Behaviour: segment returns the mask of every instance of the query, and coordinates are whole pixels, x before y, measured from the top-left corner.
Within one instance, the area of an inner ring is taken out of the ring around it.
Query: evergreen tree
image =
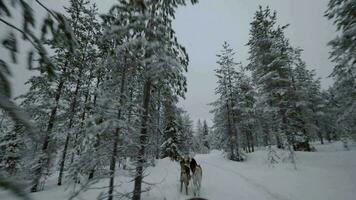
[[[348,0],[329,0],[328,9],[326,12],[326,17],[334,22],[340,35],[328,43],[332,47],[332,51],[330,57],[335,64],[336,64],[331,75],[335,79],[334,87],[336,92],[335,95],[335,99],[339,108],[337,112],[337,127],[342,132],[342,136],[346,149],[347,147],[347,139],[351,137],[356,138],[355,133],[356,128],[355,124],[356,108],[356,44],[356,19],[355,12],[356,2]]]
[[[275,134],[278,147],[283,147],[282,139],[286,138],[291,145],[292,137],[288,129],[288,124],[287,113],[288,107],[287,103],[291,85],[290,78],[288,50],[287,42],[284,36],[284,29],[288,26],[276,27],[276,12],[272,12],[269,7],[263,10],[261,6],[255,15],[254,20],[251,24],[250,37],[248,44],[250,48],[250,55],[249,59],[250,63],[248,67],[252,72],[253,79],[260,93],[260,101],[265,107],[265,112],[269,112],[272,117],[274,122],[271,128]]]
[[[194,140],[193,122],[187,112],[182,110],[180,115],[181,121],[180,119],[182,126],[181,124],[182,130],[182,141],[180,145],[181,152],[186,155],[188,155],[194,151],[194,147],[193,138]]]
[[[22,159],[25,151],[26,150],[25,141],[23,137],[23,125],[19,124],[15,124],[11,123],[10,118],[4,114],[0,114],[0,129],[1,127],[0,136],[0,141],[2,141],[0,147],[0,169],[10,176],[17,176],[22,175],[23,167]],[[20,177],[23,178],[25,177]]]
[[[301,49],[297,49],[292,51],[293,55],[293,64],[291,67],[291,84],[292,90],[291,94],[290,103],[291,107],[289,111],[289,120],[292,126],[290,130],[293,132],[293,141],[294,149],[297,150],[312,151],[309,143],[312,138],[314,138],[318,131],[318,120],[316,115],[318,111],[317,108],[317,98],[320,87],[319,83],[315,80],[314,76],[314,72],[310,71],[306,68],[306,64],[301,58]]]
[[[234,92],[235,90],[236,95],[234,111],[236,113],[236,117],[239,124],[239,129],[241,132],[241,138],[243,147],[246,152],[253,152],[256,141],[255,140],[255,136],[254,132],[256,131],[255,126],[257,123],[256,117],[254,112],[255,100],[255,91],[250,78],[246,75],[246,71],[244,67],[240,66],[240,70],[237,73],[235,87]]]
[[[203,152],[208,153],[210,149],[209,138],[209,128],[205,119],[203,122],[203,129],[201,137],[201,140],[203,144],[202,143],[204,150],[203,148]]]
[[[59,174],[57,184],[61,186],[66,162],[68,159],[68,151],[70,147],[72,147],[71,160],[73,163],[74,155],[78,153],[78,149],[76,149],[80,135],[83,135],[82,130],[86,115],[87,110],[86,106],[89,102],[89,95],[90,85],[85,85],[93,79],[93,69],[97,63],[96,43],[99,25],[96,18],[97,14],[97,10],[95,6],[89,6],[89,1],[83,0],[70,0],[70,6],[65,10],[70,17],[68,20],[73,29],[73,34],[76,36],[77,40],[80,44],[77,49],[76,54],[66,56],[66,63],[70,68],[71,73],[67,78],[65,86],[65,92],[64,96],[68,99],[68,106],[65,114],[64,114],[68,121],[65,123],[63,129],[67,131],[63,138],[64,142],[61,154],[61,159],[59,163]]]
[[[32,156],[31,162],[28,163],[32,181],[31,191],[34,192],[42,190],[46,179],[51,174],[52,159],[56,150],[55,137],[55,127],[58,110],[60,109],[61,105],[65,105],[65,100],[61,99],[62,91],[66,73],[66,66],[60,62],[64,61],[59,58],[56,62],[59,69],[57,73],[59,78],[52,78],[46,74],[42,74],[33,77],[26,83],[31,85],[27,93],[18,97],[18,98],[22,100],[21,106],[30,114],[31,118],[35,120],[36,125],[40,131],[36,136],[35,144],[31,145],[32,152],[36,152]]]
[[[38,70],[41,72],[53,77],[54,73],[54,65],[47,55],[44,45],[48,39],[59,41],[66,44],[66,47],[72,52],[76,44],[77,44],[72,34],[71,28],[67,25],[66,20],[63,15],[55,11],[50,10],[38,1],[35,2],[49,14],[44,20],[40,20],[42,22],[41,31],[41,37],[36,37],[36,23],[34,14],[31,5],[25,1],[20,0],[9,2],[1,2],[0,7],[0,20],[5,27],[11,29],[7,37],[3,39],[2,43],[4,48],[10,51],[10,59],[1,59],[0,64],[1,68],[0,73],[0,108],[7,112],[12,119],[18,124],[21,124],[26,127],[28,133],[33,133],[31,134],[27,134],[28,138],[35,139],[38,131],[30,122],[29,117],[10,100],[11,94],[10,84],[8,80],[11,75],[11,72],[8,66],[8,60],[12,63],[17,64],[17,53],[21,51],[18,47],[19,40],[16,32],[20,34],[23,41],[29,41],[33,48],[28,54],[28,66],[30,70]],[[16,195],[25,199],[27,196],[23,191],[4,178],[4,176],[0,174],[0,186],[12,190]],[[19,10],[21,13],[21,26],[12,23],[11,18],[17,15]],[[32,61],[35,59],[39,61],[38,68],[33,68]]]
[[[161,146],[161,158],[169,157],[174,160],[177,160],[180,155],[182,154],[179,147],[182,134],[181,129],[181,124],[178,123],[178,116],[179,114],[174,102],[168,100],[168,101],[165,102],[164,111],[165,129],[164,127],[163,138],[164,142]]]
[[[226,41],[223,45],[223,49],[218,57],[217,63],[219,67],[216,71],[216,75],[218,79],[218,85],[215,92],[220,98],[211,105],[215,107],[212,111],[214,114],[214,120],[215,128],[219,134],[222,134],[224,139],[223,144],[224,142],[225,149],[228,154],[229,159],[239,161],[243,160],[242,156],[239,149],[239,142],[238,137],[240,133],[238,131],[238,127],[236,115],[234,109],[236,105],[236,94],[235,89],[236,77],[237,73],[235,68],[237,64],[234,61],[234,51]]]

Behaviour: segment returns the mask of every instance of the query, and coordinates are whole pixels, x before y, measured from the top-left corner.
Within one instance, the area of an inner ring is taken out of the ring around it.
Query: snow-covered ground
[[[220,151],[213,151],[209,154],[203,155],[195,155],[196,159],[203,169],[203,179],[202,183],[201,196],[210,200],[305,200],[352,200],[356,199],[356,149],[354,145],[349,151],[345,151],[340,143],[334,143],[323,145],[316,145],[318,152],[297,152],[297,170],[295,170],[291,164],[284,162],[270,166],[266,161],[266,150],[260,150],[248,155],[248,161],[240,163],[229,161],[225,159]],[[152,183],[150,191],[143,194],[143,200],[184,200],[192,197],[179,192],[179,176],[180,172],[178,163],[173,162],[168,159],[157,160],[157,165],[147,170],[148,175],[145,179],[146,182]],[[59,187],[55,186],[55,178],[49,181],[45,191],[33,194],[33,199],[49,199],[53,200],[60,199],[65,199],[69,196],[65,186]],[[121,184],[117,191],[124,192],[130,192],[133,188],[129,178],[124,178],[125,172],[120,171],[117,179]],[[101,191],[100,186],[106,186],[108,182],[106,179],[94,186],[100,188],[96,190],[90,190],[81,195],[82,199],[91,200],[95,200]],[[2,191],[0,194],[0,200],[11,200],[16,198],[9,196],[8,192]],[[283,157],[283,152],[277,152]]]

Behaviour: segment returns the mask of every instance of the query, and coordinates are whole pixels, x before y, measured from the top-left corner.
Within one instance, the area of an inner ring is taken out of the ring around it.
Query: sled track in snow
[[[230,169],[225,168],[218,165],[214,164],[204,161],[199,161],[202,163],[204,163],[220,170],[223,170],[229,172],[238,176],[250,184],[258,188],[269,196],[274,200],[290,200],[290,199],[280,194],[273,192],[266,187],[247,177],[237,172]]]

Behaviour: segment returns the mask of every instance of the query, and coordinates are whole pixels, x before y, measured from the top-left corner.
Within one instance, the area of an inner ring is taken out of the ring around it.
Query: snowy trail
[[[258,192],[260,191],[265,193],[267,195],[263,195],[268,199],[281,200],[289,200],[289,198],[283,196],[283,195],[273,192],[264,186],[243,175],[234,170],[214,164],[204,161],[199,161],[202,163],[206,165],[211,166],[219,170],[221,170],[225,172],[228,172],[232,175],[234,175],[238,177],[237,181],[238,181],[241,183],[245,181],[246,183],[254,188],[258,188],[258,190],[254,192]]]
[[[233,171],[222,167],[217,165],[214,165],[206,161],[198,159],[202,166],[204,175],[203,174],[203,179],[201,196],[210,199],[216,199],[237,200],[235,199],[244,200],[254,199],[269,200],[286,200],[282,199],[275,198],[275,195],[266,194],[266,192],[256,187],[252,184]]]
[[[356,171],[354,170],[356,165],[356,147],[349,151],[344,151],[341,144],[336,143],[319,147],[319,152],[298,152],[298,170],[294,170],[288,163],[280,163],[272,168],[267,165],[265,160],[266,152],[262,150],[257,151],[249,155],[249,159],[243,163],[230,161],[223,157],[222,152],[218,151],[213,151],[208,154],[195,155],[195,159],[202,166],[203,172],[202,187],[200,196],[209,200],[322,200],[331,199],[348,200],[355,199],[356,192]],[[191,184],[189,188],[189,195],[186,195],[184,190],[180,193],[180,184],[179,180],[180,172],[180,168],[179,164],[168,159],[156,160],[156,166],[147,168],[146,173],[144,188],[149,190],[142,195],[142,200],[186,200],[192,197]],[[67,184],[59,188],[56,184],[56,176],[54,173],[49,179],[44,191],[31,194],[34,200],[42,200],[46,199],[61,200],[67,200],[71,188]],[[126,194],[132,192],[133,185],[132,178],[127,171],[120,169],[117,174],[117,191]],[[95,200],[101,192],[107,192],[108,179],[103,179],[92,187],[99,189],[86,191],[81,195],[81,199],[90,200]],[[0,191],[0,199],[3,200],[17,200],[5,191]]]
[[[219,152],[206,155],[199,155],[195,157],[198,163],[202,166],[203,172],[203,176],[201,192],[200,198],[201,197],[211,200],[216,200],[220,199],[229,200],[237,200],[235,199],[244,200],[289,200],[289,199],[272,191],[260,184],[243,175],[236,171],[238,163],[229,161],[223,158]],[[168,200],[184,200],[191,197],[191,189],[189,192],[189,196],[185,195],[185,190],[180,194],[179,187],[179,174],[180,172],[177,163],[166,160],[162,160],[158,162],[156,167],[149,170],[150,175],[147,177],[150,183],[157,183],[147,195],[144,199],[157,199],[157,196],[164,197]]]

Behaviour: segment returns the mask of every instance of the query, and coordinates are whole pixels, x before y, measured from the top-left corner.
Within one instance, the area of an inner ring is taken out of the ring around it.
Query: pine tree
[[[73,30],[73,34],[81,43],[78,47],[75,53],[70,52],[64,41],[60,41],[56,39],[47,41],[55,50],[56,55],[51,58],[58,66],[58,77],[52,79],[44,74],[32,78],[29,82],[31,86],[30,90],[26,95],[22,95],[20,98],[24,99],[23,107],[30,111],[32,108],[31,115],[37,120],[37,124],[46,123],[40,126],[44,134],[40,140],[42,148],[31,165],[32,167],[33,183],[31,191],[35,192],[42,189],[47,176],[50,175],[53,155],[56,151],[57,145],[54,141],[56,137],[61,138],[61,136],[56,134],[60,128],[62,132],[64,127],[68,126],[69,129],[73,126],[74,112],[73,108],[76,108],[77,96],[80,84],[77,82],[75,90],[75,97],[71,100],[68,94],[71,90],[73,77],[79,74],[76,80],[81,80],[82,69],[77,71],[78,59],[84,59],[79,50],[91,52],[85,45],[93,42],[83,39],[83,35],[77,33],[89,27],[81,26],[79,18],[80,7],[71,13],[74,21],[68,20]],[[64,150],[62,154],[58,184],[61,185],[64,166],[69,140],[69,133],[71,130],[66,130],[67,135],[64,146]],[[83,1],[73,1],[70,2],[72,6],[80,4],[88,4]],[[68,104],[71,112],[64,113],[60,111],[66,110]],[[85,63],[79,62],[81,65],[85,64],[90,67],[89,61]],[[95,31],[94,26],[90,26],[91,31]],[[69,124],[65,123],[67,116],[69,119]],[[94,22],[93,20],[86,20]],[[46,108],[48,112],[44,111]]]
[[[37,134],[35,144],[31,145],[34,149],[31,151],[37,152],[33,156],[29,165],[32,182],[31,192],[35,192],[42,189],[48,175],[50,175],[50,167],[51,169],[53,155],[56,150],[55,139],[55,123],[60,105],[63,105],[61,97],[65,73],[65,66],[61,62],[60,58],[56,63],[60,70],[57,72],[59,79],[52,78],[46,74],[42,74],[33,77],[26,83],[31,85],[29,91],[25,94],[17,98],[22,100],[21,106],[29,113],[32,119],[35,119],[36,125],[39,129],[41,134]]]
[[[66,89],[65,97],[69,97],[68,102],[68,108],[65,114],[68,120],[64,125],[63,129],[65,129],[66,133],[64,137],[64,146],[61,155],[61,159],[59,165],[59,174],[57,184],[61,186],[63,177],[65,165],[68,158],[68,150],[71,144],[73,151],[71,155],[71,162],[73,162],[75,151],[78,152],[78,149],[75,149],[78,143],[78,136],[83,134],[77,133],[82,131],[85,118],[86,109],[84,105],[88,103],[89,93],[89,88],[84,88],[85,80],[90,81],[93,77],[93,68],[96,63],[96,50],[95,52],[98,30],[98,22],[96,21],[97,9],[93,6],[89,7],[89,1],[81,0],[70,0],[70,7],[66,8],[66,11],[70,17],[69,22],[73,29],[73,34],[76,36],[77,40],[80,44],[75,55],[66,55],[67,59],[66,60],[71,72],[65,85]],[[80,107],[84,107],[84,110],[80,111]]]
[[[180,118],[182,130],[182,136],[181,141],[182,139],[180,146],[180,150],[183,154],[188,155],[194,151],[194,147],[193,138],[194,140],[193,122],[187,112],[183,110],[181,110],[180,113]]]
[[[3,114],[0,114],[0,129],[1,127],[0,136],[0,141],[2,141],[0,147],[0,169],[4,172],[10,176],[17,176],[22,175],[23,167],[22,159],[26,150],[25,141],[23,137],[24,129],[23,125],[19,124],[13,124],[10,120],[8,116],[7,117],[4,112]]]
[[[174,17],[174,9],[179,5],[185,5],[185,1],[177,1],[173,0],[168,2],[159,0],[155,0],[151,1],[142,2],[140,11],[146,16],[148,15],[147,23],[143,31],[146,35],[142,38],[148,42],[142,44],[144,64],[143,62],[144,71],[142,71],[144,79],[142,105],[143,110],[141,130],[139,141],[138,162],[137,161],[136,174],[133,195],[133,200],[137,200],[141,199],[141,191],[143,175],[143,168],[146,161],[144,157],[146,149],[145,148],[147,141],[147,133],[149,117],[150,112],[149,107],[151,99],[151,88],[164,79],[164,83],[172,89],[174,95],[183,96],[186,89],[186,79],[182,72],[187,70],[188,59],[185,50],[177,41],[176,37],[172,28],[172,20]]]
[[[347,147],[347,139],[351,137],[356,138],[355,133],[356,128],[355,124],[356,108],[356,44],[356,36],[356,17],[355,12],[356,2],[348,0],[329,0],[328,9],[326,12],[326,17],[334,22],[340,35],[328,43],[332,47],[332,51],[330,57],[335,64],[336,64],[331,75],[335,81],[334,86],[336,92],[335,97],[339,108],[337,114],[337,127],[342,132],[342,136],[346,149]]]
[[[44,20],[40,20],[41,28],[41,38],[37,37],[35,33],[37,24],[35,18],[31,5],[22,0],[17,0],[12,2],[1,2],[0,7],[0,20],[5,27],[11,29],[8,35],[2,42],[4,48],[10,51],[10,63],[17,64],[17,53],[21,51],[18,47],[18,42],[20,42],[17,35],[13,31],[17,32],[21,36],[23,41],[29,41],[33,48],[28,54],[28,68],[31,70],[38,70],[42,73],[46,73],[53,78],[54,72],[54,65],[48,57],[44,44],[48,39],[60,41],[71,51],[72,51],[77,43],[74,38],[70,27],[68,27],[65,19],[62,14],[50,10],[43,4],[38,1],[35,2],[49,14]],[[10,84],[8,80],[11,75],[7,60],[0,59],[0,65],[2,70],[0,70],[0,108],[8,113],[11,118],[18,124],[21,124],[26,127],[27,132],[32,134],[26,134],[31,140],[36,138],[38,131],[30,122],[29,117],[10,100],[11,94]],[[14,194],[26,200],[27,196],[21,189],[10,182],[2,175],[0,175],[0,186],[9,189],[14,192]],[[12,23],[11,19],[18,11],[22,12],[21,22],[21,26]],[[39,62],[39,67],[34,68],[32,62],[36,58]]]
[[[293,141],[294,149],[297,150],[312,151],[309,143],[313,137],[317,134],[318,128],[317,126],[318,122],[316,117],[317,107],[316,96],[320,90],[320,86],[314,80],[314,72],[310,71],[306,68],[306,64],[301,58],[301,49],[297,49],[292,51],[293,55],[293,66],[291,66],[291,84],[292,90],[290,99],[289,99],[291,107],[289,110],[289,119],[291,126],[290,131],[294,132],[293,133]]]
[[[98,104],[95,109],[94,122],[90,124],[95,131],[99,126],[103,131],[96,136],[100,138],[100,143],[108,145],[110,150],[104,154],[108,157],[104,158],[109,166],[109,184],[108,199],[114,199],[114,188],[116,167],[116,163],[123,155],[118,155],[119,152],[125,152],[125,150],[120,150],[120,146],[124,145],[125,138],[124,137],[128,131],[136,131],[134,126],[138,124],[128,117],[132,114],[133,108],[132,104],[133,98],[129,93],[129,88],[133,92],[138,89],[136,83],[140,84],[141,82],[134,79],[139,78],[138,74],[140,69],[140,65],[136,60],[140,53],[138,49],[137,55],[132,53],[140,46],[134,42],[137,32],[130,33],[132,29],[129,27],[131,18],[134,18],[133,13],[133,5],[128,4],[124,1],[120,1],[118,5],[113,7],[108,14],[103,15],[104,25],[104,34],[102,38],[102,42],[101,47],[104,52],[104,80],[99,87],[99,91]],[[124,28],[119,32],[115,30],[118,26]],[[138,26],[143,24],[134,24]],[[91,130],[88,132],[96,132]]]
[[[238,126],[234,109],[236,105],[235,103],[236,97],[235,86],[237,73],[235,68],[237,64],[235,62],[233,57],[235,53],[226,41],[223,45],[223,49],[218,57],[217,63],[219,67],[216,71],[216,75],[218,79],[218,85],[215,91],[219,98],[216,102],[212,103],[212,106],[214,106],[214,110],[211,111],[214,113],[214,121],[215,127],[218,132],[223,135],[225,146],[226,151],[230,160],[242,161],[243,159],[239,149],[239,141],[238,137],[240,133],[238,131]]]
[[[180,136],[182,133],[180,132],[181,128],[179,123],[178,125],[178,113],[179,115],[176,105],[175,107],[176,102],[172,99],[168,97],[168,98],[164,103],[164,122],[163,143],[161,146],[161,152],[160,150],[161,155],[160,157],[162,158],[169,157],[173,160],[177,160],[180,155],[182,154],[179,149]]]
[[[246,152],[253,152],[256,141],[255,140],[254,133],[256,129],[254,127],[257,122],[256,117],[254,112],[255,100],[255,92],[252,83],[251,79],[246,75],[246,71],[244,67],[240,66],[239,72],[237,72],[235,89],[234,90],[236,94],[235,104],[234,111],[236,114],[237,121],[239,122],[239,128],[241,132],[241,138],[243,146]]]
[[[209,128],[205,119],[203,122],[203,129],[202,133],[201,140],[203,144],[202,144],[204,149],[203,150],[204,153],[208,153],[210,149],[209,138]]]
[[[284,37],[284,29],[288,26],[276,27],[276,12],[272,12],[269,8],[264,9],[260,8],[255,15],[254,20],[251,24],[250,37],[248,44],[250,48],[250,55],[249,59],[250,63],[248,67],[252,72],[254,82],[256,83],[261,95],[261,103],[266,106],[265,112],[270,112],[275,122],[271,128],[273,129],[276,134],[276,139],[278,147],[283,147],[282,139],[285,138],[290,145],[292,142],[292,136],[288,130],[288,123],[287,114],[288,106],[287,104],[291,86],[289,65],[290,59],[288,55],[288,42]]]
[[[339,136],[337,129],[337,120],[338,106],[335,97],[334,93],[335,93],[333,86],[328,89],[321,92],[322,99],[323,99],[322,103],[322,107],[321,109],[323,113],[324,113],[322,118],[320,119],[321,123],[320,125],[321,129],[321,131],[325,133],[326,138],[330,143],[332,140],[336,140],[341,139],[337,137]]]

